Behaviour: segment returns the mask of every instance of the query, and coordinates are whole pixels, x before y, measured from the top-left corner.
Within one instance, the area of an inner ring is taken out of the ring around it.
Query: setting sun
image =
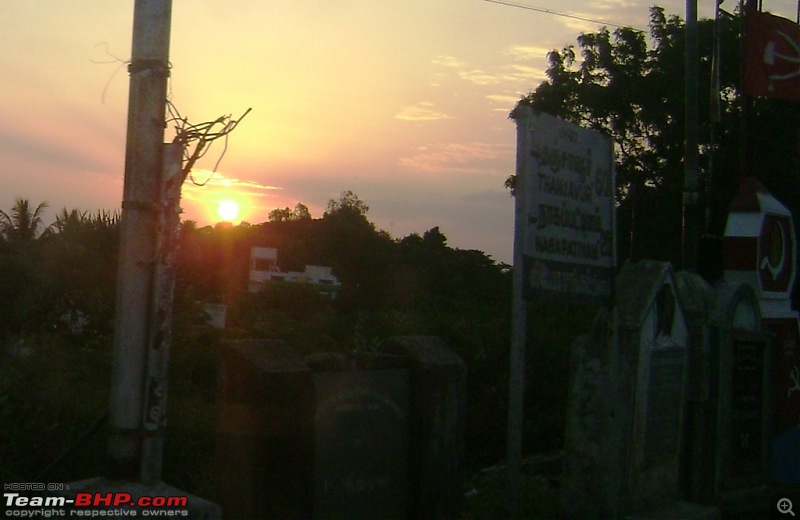
[[[234,221],[237,217],[239,213],[239,206],[237,203],[230,200],[224,200],[219,203],[217,208],[217,212],[220,218],[225,221]]]

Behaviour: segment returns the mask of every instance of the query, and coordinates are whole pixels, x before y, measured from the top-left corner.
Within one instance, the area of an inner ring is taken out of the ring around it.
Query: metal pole
[[[525,237],[528,225],[527,204],[528,189],[529,155],[524,152],[530,149],[531,120],[531,110],[527,107],[519,106],[514,115],[517,126],[517,152],[516,175],[514,255],[512,301],[512,330],[510,351],[509,396],[507,435],[507,462],[509,491],[508,500],[509,516],[512,520],[518,517],[519,485],[523,432],[527,322],[527,305],[523,296],[524,280],[523,265]]]
[[[129,66],[130,85],[124,185],[121,221],[115,319],[114,350],[109,420],[110,432],[107,455],[107,476],[116,479],[139,479],[141,471],[146,358],[150,334],[154,265],[156,254],[158,207],[160,197],[166,97],[169,71],[169,49],[172,0],[135,0],[131,62]]]
[[[698,213],[698,72],[699,67],[698,50],[697,19],[697,0],[686,0],[685,53],[685,145],[684,164],[685,170],[683,200],[683,224],[682,245],[683,269],[690,271],[695,271],[697,267]]]

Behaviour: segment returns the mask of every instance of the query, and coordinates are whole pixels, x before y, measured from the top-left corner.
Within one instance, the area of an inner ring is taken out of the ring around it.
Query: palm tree
[[[56,220],[52,225],[52,229],[59,234],[70,234],[75,233],[82,228],[82,227],[87,220],[87,212],[74,209],[68,211],[66,208],[63,208],[60,213],[56,215]]]
[[[38,205],[35,209],[31,209],[30,203],[28,199],[17,198],[10,215],[0,209],[0,234],[11,244],[15,246],[24,246],[34,241],[39,236],[43,226],[42,215],[44,211],[48,206],[43,202]]]

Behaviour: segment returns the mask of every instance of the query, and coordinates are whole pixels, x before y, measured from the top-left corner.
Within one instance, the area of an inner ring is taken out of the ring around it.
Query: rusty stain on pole
[[[148,346],[151,334],[150,321],[152,311],[157,234],[158,208],[160,201],[167,81],[169,74],[169,50],[172,0],[135,0],[131,62],[129,66],[130,84],[124,184],[122,208],[116,302],[113,369],[109,421],[111,429],[107,457],[108,477],[120,479],[141,479],[142,467],[144,430],[143,417]]]

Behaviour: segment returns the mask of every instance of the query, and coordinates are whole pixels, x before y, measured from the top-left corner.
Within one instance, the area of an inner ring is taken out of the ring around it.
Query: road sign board
[[[518,107],[516,114],[518,137],[517,203],[522,205],[522,218],[517,220],[515,233],[522,234],[517,243],[522,246],[523,292],[527,301],[568,301],[580,303],[607,303],[612,291],[614,260],[614,194],[615,190],[613,146],[611,138],[604,134],[586,129],[544,113],[520,117],[520,110],[531,110],[527,107]]]

